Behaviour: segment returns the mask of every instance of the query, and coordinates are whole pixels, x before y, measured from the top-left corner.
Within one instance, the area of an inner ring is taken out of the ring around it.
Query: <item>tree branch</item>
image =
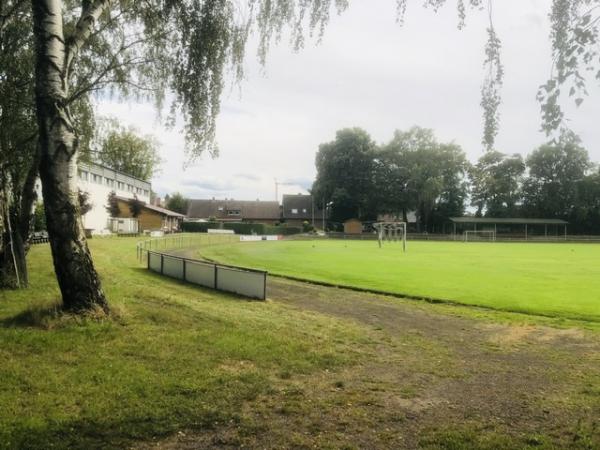
[[[65,69],[69,74],[73,63],[79,52],[83,46],[87,41],[92,33],[95,24],[102,13],[111,6],[113,0],[95,0],[93,1],[84,1],[83,3],[81,15],[76,25],[73,35],[69,37],[66,47]]]

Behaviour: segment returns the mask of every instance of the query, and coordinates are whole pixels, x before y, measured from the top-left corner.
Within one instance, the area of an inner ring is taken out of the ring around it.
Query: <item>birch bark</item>
[[[36,80],[36,107],[39,130],[40,160],[39,172],[42,185],[47,224],[55,270],[65,309],[78,311],[99,308],[108,313],[108,306],[99,277],[94,267],[80,218],[76,183],[77,169],[78,140],[67,102],[69,77],[68,71],[71,61],[67,61],[67,48],[63,31],[62,10],[62,0],[32,0],[33,22],[36,50],[35,72]]]

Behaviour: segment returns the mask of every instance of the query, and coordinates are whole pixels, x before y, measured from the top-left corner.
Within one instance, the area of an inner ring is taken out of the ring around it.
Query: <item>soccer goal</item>
[[[464,232],[464,242],[483,241],[487,241],[492,242],[496,241],[496,232],[492,230],[468,230]]]
[[[378,222],[373,224],[373,226],[377,232],[378,238],[379,247],[381,248],[384,241],[392,242],[397,241],[401,241],[402,245],[403,251],[406,252],[406,243],[407,227],[405,222]]]

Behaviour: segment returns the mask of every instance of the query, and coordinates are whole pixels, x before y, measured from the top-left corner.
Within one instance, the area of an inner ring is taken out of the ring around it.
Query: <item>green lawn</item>
[[[595,331],[555,329],[534,324],[567,321],[386,298],[272,279],[273,299],[261,303],[184,284],[148,271],[135,260],[135,239],[91,239],[90,246],[113,312],[110,318],[68,316],[55,311],[59,298],[48,245],[34,246],[29,257],[31,288],[19,291],[0,290],[0,449],[185,448],[402,448],[401,441],[427,449],[506,449],[597,448],[600,438],[596,421],[600,407],[598,360],[600,342]],[[445,245],[410,244],[410,254],[403,256],[390,246],[381,252],[371,243],[320,242],[316,244],[287,242],[220,246],[213,237],[193,236],[206,252],[257,259],[269,256],[302,269],[316,267],[310,255],[330,256],[329,279],[345,282],[335,274],[358,264],[373,268],[373,261],[387,260],[399,264],[427,251],[435,253]],[[525,340],[529,333],[544,338],[538,341]],[[331,268],[331,257],[337,254],[339,265]],[[473,252],[478,246],[455,247]],[[550,247],[555,251],[572,247]]]
[[[375,241],[314,240],[308,241],[248,242],[205,248],[201,255],[226,263],[265,269],[272,273],[343,285],[446,300],[512,311],[596,321],[600,321],[600,244],[578,244],[423,242],[409,242],[407,254],[403,254],[399,243],[388,243],[380,250]]]
[[[30,255],[31,289],[19,291],[0,291],[0,448],[126,448],[133,440],[147,440],[181,430],[201,430],[238,420],[241,404],[271,390],[275,379],[338,367],[350,361],[359,354],[348,347],[364,340],[356,327],[331,318],[300,312],[272,303],[249,301],[179,283],[149,272],[140,266],[135,259],[135,238],[91,239],[90,245],[116,318],[109,320],[81,320],[47,313],[59,298],[48,245],[34,246]]]

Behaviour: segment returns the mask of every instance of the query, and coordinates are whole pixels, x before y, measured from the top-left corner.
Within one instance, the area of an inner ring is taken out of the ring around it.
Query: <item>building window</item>
[[[102,178],[101,176],[96,174],[92,174],[92,181],[95,183],[102,184]]]
[[[307,209],[305,207],[302,211],[303,213],[307,213]]]
[[[78,173],[79,179],[86,181],[88,181],[88,172],[86,171],[79,170]]]
[[[291,213],[294,214],[298,214],[298,209],[294,209],[296,208],[292,209],[291,208]]]
[[[114,185],[114,180],[110,179],[105,177],[104,180],[106,185],[110,187],[113,187]]]
[[[241,211],[239,210],[228,210],[227,213],[230,216],[237,216],[241,215]]]
[[[143,190],[143,194],[144,196],[148,196],[149,194],[148,190]]]
[[[218,211],[222,211],[220,212],[224,211],[224,207],[220,206],[219,208],[218,206]]]
[[[133,192],[133,186],[129,184],[127,186],[127,191],[132,192]]]

